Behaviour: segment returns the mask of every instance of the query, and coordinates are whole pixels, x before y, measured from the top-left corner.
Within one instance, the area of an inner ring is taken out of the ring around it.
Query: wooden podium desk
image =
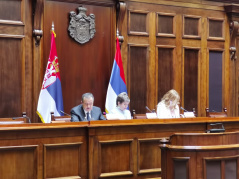
[[[171,136],[169,141],[165,140],[162,140],[160,145],[161,151],[162,179],[234,179],[238,178],[239,170],[239,132],[226,132],[224,133],[177,133]]]
[[[159,141],[164,138],[168,138],[175,133],[203,133],[210,127],[209,123],[222,122],[227,132],[232,131],[239,131],[239,118],[182,118],[180,119],[145,119],[131,120],[99,121],[64,123],[42,124],[26,124],[0,125],[0,178],[13,179],[42,179],[48,178],[89,179],[103,178],[112,179],[135,179],[152,178],[159,179],[161,176],[161,151],[159,147]]]

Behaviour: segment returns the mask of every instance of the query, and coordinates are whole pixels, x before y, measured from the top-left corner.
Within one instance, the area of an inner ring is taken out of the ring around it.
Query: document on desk
[[[119,120],[119,119],[118,115],[114,114],[106,114],[106,119],[109,120]]]
[[[184,117],[187,118],[195,117],[194,113],[192,112],[184,112]]]
[[[158,118],[156,113],[146,113],[147,120],[148,119],[153,119]]]

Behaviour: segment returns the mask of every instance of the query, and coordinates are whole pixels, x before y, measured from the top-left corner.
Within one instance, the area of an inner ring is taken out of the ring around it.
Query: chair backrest
[[[0,118],[0,125],[3,124],[17,124],[30,123],[30,118],[26,116],[26,112],[23,112],[22,115],[22,117],[18,117],[6,118]]]
[[[54,112],[51,112],[51,122],[54,123],[60,123],[67,122],[71,122],[71,116],[54,116]]]
[[[204,109],[206,110],[206,117],[227,117],[227,108],[223,108],[223,111],[221,112],[209,112],[209,108]]]
[[[136,112],[137,111],[133,110],[132,109],[133,119],[147,119],[147,118],[146,114],[136,114]]]

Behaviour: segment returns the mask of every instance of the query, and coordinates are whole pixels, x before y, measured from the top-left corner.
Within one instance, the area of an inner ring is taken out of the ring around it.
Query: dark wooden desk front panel
[[[169,142],[167,143],[162,142],[160,146],[162,150],[162,179],[179,179],[183,178],[198,179],[231,179],[238,178],[239,168],[238,169],[239,159],[239,132],[227,132],[223,133],[178,133],[171,136]]]
[[[1,125],[0,130],[0,179],[36,179],[51,178],[76,176],[76,178],[88,178],[87,165],[87,127],[88,123],[79,123],[77,124],[70,123],[66,124],[35,124]]]
[[[35,179],[67,177],[72,178],[94,179],[98,178],[119,179],[128,178],[126,179],[157,178],[161,177],[161,152],[158,146],[160,139],[167,137],[177,132],[184,133],[191,133],[189,132],[200,133],[205,132],[209,123],[223,121],[226,131],[239,131],[239,118],[222,118],[218,119],[204,118],[194,118],[192,119],[175,119],[169,120],[155,119],[149,120],[145,119],[139,120],[111,121],[97,121],[77,123],[34,124],[2,125],[0,127],[0,178]]]

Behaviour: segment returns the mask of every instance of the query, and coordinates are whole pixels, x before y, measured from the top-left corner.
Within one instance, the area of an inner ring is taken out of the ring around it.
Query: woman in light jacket
[[[117,97],[116,101],[116,105],[117,105],[115,109],[113,109],[111,114],[114,114],[118,118],[122,120],[127,119],[131,119],[131,114],[129,110],[127,109],[130,102],[130,100],[126,92],[124,92],[120,93]]]
[[[157,107],[157,114],[158,118],[179,118],[180,116],[179,106],[178,106],[180,99],[180,97],[176,90],[172,89],[166,93],[158,104]]]

